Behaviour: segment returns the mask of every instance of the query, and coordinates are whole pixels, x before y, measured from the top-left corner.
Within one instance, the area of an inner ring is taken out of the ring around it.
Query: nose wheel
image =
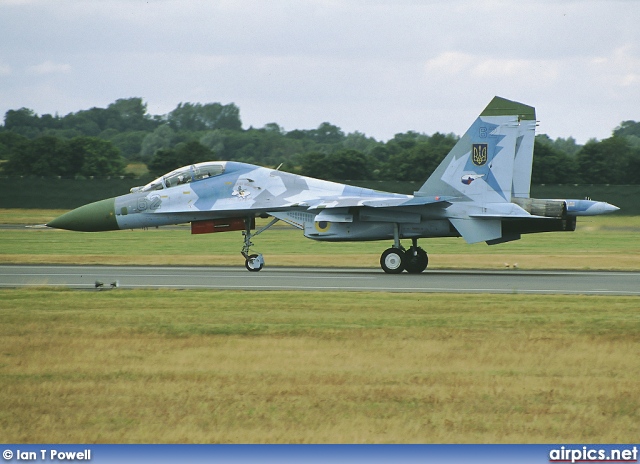
[[[246,230],[242,232],[244,237],[244,241],[241,253],[245,259],[245,266],[248,271],[253,272],[259,272],[264,266],[264,259],[262,253],[251,253],[250,248],[254,245],[251,241],[251,238],[265,231],[280,220],[275,218],[264,227],[252,234],[251,229],[253,221],[253,217],[245,218],[245,224]]]
[[[258,272],[263,268],[264,264],[263,254],[253,254],[246,257],[245,264],[246,269],[251,272]]]

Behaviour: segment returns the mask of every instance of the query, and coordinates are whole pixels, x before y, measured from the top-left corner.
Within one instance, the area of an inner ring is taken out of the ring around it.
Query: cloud
[[[0,62],[0,76],[7,76],[11,74],[12,73],[12,69],[9,65],[3,64],[5,63]]]
[[[630,43],[615,49],[609,56],[600,56],[591,60],[591,66],[594,72],[599,74],[605,78],[610,85],[623,88],[628,88],[640,84],[640,55],[636,47]]]
[[[48,60],[40,64],[28,67],[28,71],[33,74],[44,75],[50,74],[69,73],[72,69],[71,65],[62,63],[56,63],[52,61]]]
[[[555,60],[540,59],[508,58],[493,57],[482,55],[473,55],[456,51],[446,51],[427,61],[424,66],[425,71],[428,76],[448,79],[453,76],[484,79],[489,80],[518,78],[524,80],[532,79],[553,82],[559,77],[559,63]]]
[[[0,6],[20,6],[35,3],[35,0],[0,0]]]
[[[441,53],[434,58],[428,60],[425,64],[425,70],[428,75],[459,75],[469,71],[474,65],[475,58],[471,55],[456,51],[446,51]]]

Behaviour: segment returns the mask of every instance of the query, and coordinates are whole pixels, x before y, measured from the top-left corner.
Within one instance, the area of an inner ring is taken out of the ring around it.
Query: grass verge
[[[0,263],[134,264],[183,265],[225,265],[242,266],[243,260],[239,253],[243,240],[240,232],[232,232],[191,236],[188,226],[159,229],[89,233],[23,228],[0,229]],[[482,244],[468,245],[461,238],[424,239],[419,242],[430,254],[430,268],[466,268],[497,269],[515,265],[522,269],[640,270],[640,242],[637,238],[640,230],[640,217],[608,216],[579,220],[578,231],[525,235],[521,240],[494,246]],[[255,249],[265,254],[267,265],[341,267],[378,267],[380,254],[391,242],[326,243],[305,239],[301,231],[286,226],[274,228],[255,238]],[[36,210],[0,210],[0,224],[42,224],[56,216],[60,211]]]
[[[629,443],[636,440],[640,413],[640,375],[638,298],[510,295],[470,295],[203,291],[164,291],[148,290],[93,292],[41,289],[0,291],[0,434],[7,443],[443,443],[582,442]]]

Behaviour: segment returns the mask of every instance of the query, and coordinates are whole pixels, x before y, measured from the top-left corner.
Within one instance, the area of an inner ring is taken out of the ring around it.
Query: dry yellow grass
[[[4,442],[263,443],[486,442],[635,442],[640,414],[639,299],[627,297],[419,295],[352,293],[129,291],[91,292],[14,290],[0,292],[0,436]]]

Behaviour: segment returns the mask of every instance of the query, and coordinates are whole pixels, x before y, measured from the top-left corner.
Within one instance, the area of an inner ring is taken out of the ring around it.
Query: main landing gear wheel
[[[384,272],[391,274],[398,274],[402,273],[405,268],[405,253],[402,249],[393,247],[384,251],[381,256],[380,260],[380,264]]]
[[[394,245],[390,248],[384,251],[380,259],[380,264],[385,273],[394,274],[400,274],[405,270],[411,274],[418,274],[424,271],[428,265],[428,255],[422,248],[417,245],[417,238],[412,238],[412,245],[407,251],[401,246],[400,239],[400,232],[398,224],[394,224]]]
[[[264,264],[264,260],[261,254],[252,254],[247,257],[245,263],[245,268],[251,272],[258,272],[263,268]]]
[[[412,246],[405,253],[405,268],[408,273],[417,274],[421,273],[427,268],[428,264],[428,256],[426,252],[420,247]]]

